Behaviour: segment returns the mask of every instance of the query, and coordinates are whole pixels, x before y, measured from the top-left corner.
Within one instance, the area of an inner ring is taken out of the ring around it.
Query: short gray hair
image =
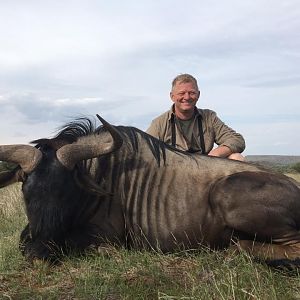
[[[196,78],[189,74],[180,74],[174,78],[172,82],[172,91],[174,87],[178,82],[188,83],[191,82],[196,85],[197,89],[199,90]]]

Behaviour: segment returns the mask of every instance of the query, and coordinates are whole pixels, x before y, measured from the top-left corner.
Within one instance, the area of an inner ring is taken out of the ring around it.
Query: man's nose
[[[190,98],[190,93],[189,92],[185,92],[183,98],[184,96],[184,100],[189,100]]]

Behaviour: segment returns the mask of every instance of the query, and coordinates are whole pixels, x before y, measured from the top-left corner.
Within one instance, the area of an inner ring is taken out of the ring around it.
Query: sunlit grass
[[[300,182],[300,173],[288,173],[284,174]]]
[[[0,189],[0,218],[13,216],[17,214],[23,214],[23,208],[24,206],[22,201],[21,184],[13,184],[13,185],[3,188]]]

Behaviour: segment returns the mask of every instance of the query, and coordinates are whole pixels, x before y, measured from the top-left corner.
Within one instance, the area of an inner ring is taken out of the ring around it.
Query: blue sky
[[[146,130],[153,118],[170,108],[169,92],[172,79],[180,73],[190,73],[198,79],[201,94],[198,107],[214,109],[223,121],[244,135],[247,146],[245,154],[267,154],[300,155],[300,0],[209,1],[195,0],[184,2],[175,0],[148,1],[128,0],[123,2],[114,0],[106,1],[87,0],[83,1],[12,1],[1,2],[0,17],[0,144],[25,143],[38,138],[52,136],[58,127],[78,116],[99,114],[113,124],[134,126]]]

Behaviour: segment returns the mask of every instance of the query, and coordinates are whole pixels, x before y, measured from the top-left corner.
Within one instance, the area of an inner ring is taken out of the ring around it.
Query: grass
[[[286,173],[286,175],[300,182],[300,173]]]
[[[0,299],[147,299],[162,299],[166,300],[181,299],[300,299],[300,276],[297,271],[292,274],[285,271],[276,271],[261,263],[255,262],[247,255],[234,253],[230,250],[217,252],[208,250],[186,251],[165,255],[156,252],[132,251],[111,247],[98,253],[91,252],[81,256],[65,257],[60,266],[50,266],[42,262],[29,265],[21,255],[18,249],[19,234],[26,223],[23,205],[20,196],[20,185],[14,185],[0,190]]]

